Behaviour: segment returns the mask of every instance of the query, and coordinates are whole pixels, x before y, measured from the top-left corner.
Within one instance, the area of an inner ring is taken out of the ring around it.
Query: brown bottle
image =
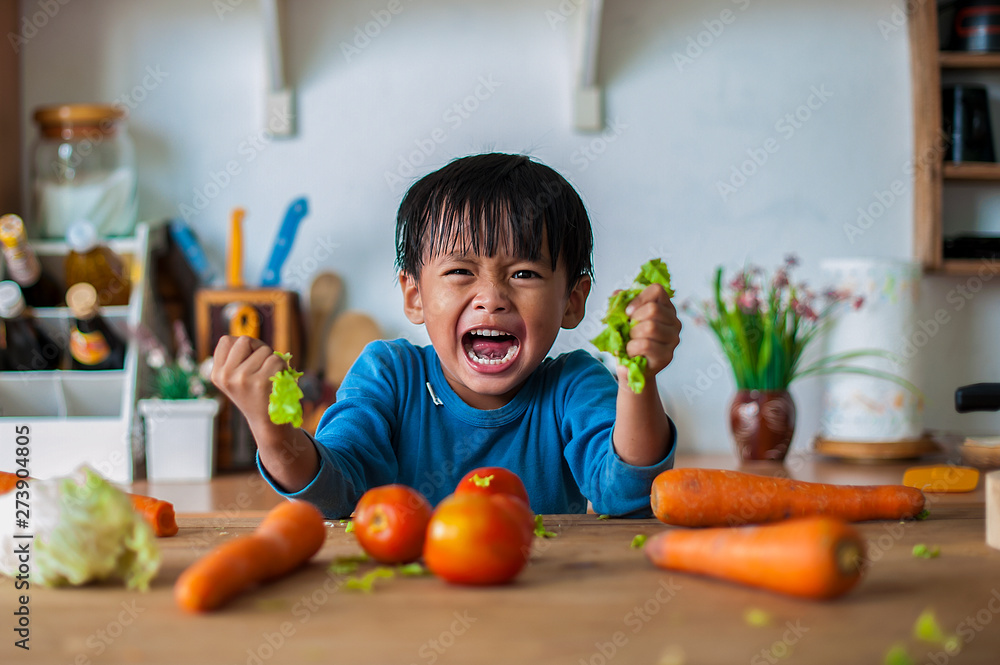
[[[70,287],[66,294],[66,302],[74,319],[70,332],[69,347],[73,369],[84,370],[113,370],[122,369],[124,365],[125,343],[121,336],[115,332],[99,312],[98,295],[93,285],[85,282],[81,282]]]
[[[58,370],[63,351],[37,324],[27,307],[19,286],[13,281],[8,280],[0,282],[0,345],[1,370],[8,371]]]
[[[56,307],[62,302],[63,290],[51,276],[43,270],[37,255],[27,240],[23,221],[18,215],[8,214],[0,218],[0,247],[6,260],[8,276],[19,285],[25,301],[28,307]]]
[[[65,260],[65,274],[67,288],[79,283],[89,283],[96,289],[100,306],[124,305],[128,304],[131,285],[122,258],[105,245],[101,244],[96,229],[93,224],[85,220],[79,220],[71,225],[67,233],[67,242],[70,248]]]

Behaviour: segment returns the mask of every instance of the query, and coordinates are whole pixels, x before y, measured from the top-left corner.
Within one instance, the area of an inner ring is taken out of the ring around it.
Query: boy
[[[284,365],[259,339],[223,337],[216,348],[212,380],[246,416],[258,446],[258,463],[262,474],[280,494],[313,502],[331,519],[349,515],[365,489],[398,482],[419,489],[434,505],[451,492],[465,472],[480,466],[504,466],[523,478],[535,513],[585,513],[588,499],[599,514],[650,516],[649,492],[653,477],[672,466],[676,434],[660,403],[654,376],[671,362],[681,326],[666,292],[658,284],[646,288],[628,307],[634,323],[627,352],[648,357],[646,389],[639,395],[632,393],[619,366],[617,383],[603,365],[583,350],[546,358],[560,328],[575,328],[583,318],[592,280],[592,233],[585,207],[571,185],[553,170],[521,155],[485,154],[458,159],[415,183],[403,198],[396,221],[397,262],[405,315],[413,324],[425,324],[432,346],[417,347],[402,339],[368,344],[339,388],[336,402],[323,416],[314,439],[300,429],[271,424],[267,411],[270,378]]]

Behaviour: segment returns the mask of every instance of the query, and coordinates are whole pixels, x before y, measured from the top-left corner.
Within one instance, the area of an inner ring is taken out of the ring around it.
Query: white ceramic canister
[[[919,387],[921,383],[920,353],[913,353],[906,343],[915,328],[921,270],[919,264],[904,260],[880,258],[825,259],[821,264],[825,284],[851,297],[838,305],[824,340],[824,355],[848,353],[862,349],[878,349],[895,354],[895,359],[868,357],[851,358],[847,363],[892,373]],[[820,436],[831,441],[866,442],[893,442],[919,439],[923,433],[923,405],[921,396],[894,382],[854,373],[836,373],[826,375]]]

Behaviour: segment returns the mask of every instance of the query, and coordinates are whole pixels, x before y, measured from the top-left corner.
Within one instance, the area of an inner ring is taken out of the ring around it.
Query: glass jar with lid
[[[132,235],[136,219],[136,182],[135,151],[124,124],[126,113],[121,106],[97,104],[73,104],[38,108],[33,116],[40,132],[33,151],[32,172],[33,202],[33,223],[29,228],[30,236],[46,238],[64,238],[70,224],[81,217],[90,220],[102,236]]]

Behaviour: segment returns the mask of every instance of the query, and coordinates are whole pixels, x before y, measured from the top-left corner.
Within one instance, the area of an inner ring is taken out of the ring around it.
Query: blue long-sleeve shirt
[[[313,481],[295,493],[282,492],[257,459],[262,474],[281,495],[313,502],[329,519],[348,516],[366,489],[390,483],[401,483],[421,491],[433,505],[451,493],[465,473],[480,466],[501,466],[517,473],[525,484],[535,513],[586,513],[588,498],[597,513],[638,517],[651,515],[650,488],[655,475],[672,467],[676,438],[672,422],[670,449],[662,461],[646,468],[627,464],[613,451],[612,436],[616,413],[617,384],[611,373],[590,355],[580,350],[544,360],[509,404],[494,410],[479,410],[464,403],[446,381],[433,346],[416,347],[404,339],[369,343],[338,389],[337,400],[322,417],[315,439],[321,465]]]

